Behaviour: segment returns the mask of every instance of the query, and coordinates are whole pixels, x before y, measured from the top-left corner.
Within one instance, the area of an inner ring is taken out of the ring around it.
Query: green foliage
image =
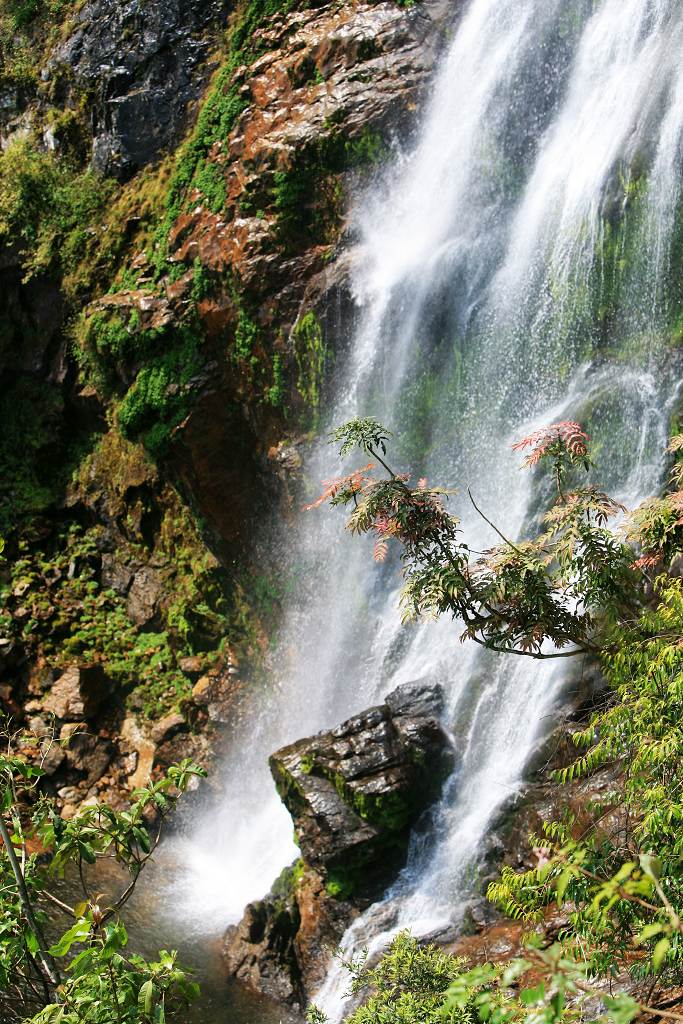
[[[346,455],[355,447],[379,462],[389,475],[379,480],[371,475],[372,464],[330,483],[313,507],[327,501],[334,505],[354,505],[347,524],[352,533],[375,535],[375,560],[384,560],[389,539],[396,538],[403,547],[404,601],[407,616],[448,613],[465,623],[464,636],[494,651],[523,654],[536,658],[568,656],[594,649],[607,618],[629,613],[637,599],[632,551],[606,527],[607,521],[623,508],[594,486],[578,486],[565,493],[566,480],[589,465],[587,437],[576,423],[559,423],[538,432],[513,447],[530,450],[525,463],[534,467],[549,461],[556,482],[557,500],[545,517],[545,531],[534,541],[511,542],[489,522],[504,543],[473,562],[457,518],[446,511],[443,491],[428,488],[425,479],[411,488],[408,476],[394,473],[384,460],[389,433],[374,420],[355,420],[336,430],[331,439],[341,443],[340,454]],[[551,640],[557,651],[544,652],[544,641]],[[484,517],[469,494],[475,510]]]
[[[223,638],[234,633],[228,600],[206,553],[190,545],[173,545],[167,557],[172,560],[173,570],[169,575],[159,621],[154,632],[144,631],[129,618],[125,597],[99,584],[100,535],[96,528],[85,533],[75,526],[56,535],[52,552],[33,551],[13,560],[8,581],[0,590],[0,636],[20,643],[35,656],[41,654],[52,666],[65,667],[77,660],[101,664],[116,689],[120,689],[125,700],[146,718],[155,719],[181,705],[191,694],[192,682],[178,666],[183,656],[218,649]]]
[[[7,86],[31,92],[37,86],[44,35],[61,21],[71,8],[71,0],[0,0],[0,87]]]
[[[187,322],[159,328],[141,328],[139,314],[134,310],[125,324],[119,316],[96,313],[81,324],[78,357],[85,374],[109,394],[115,394],[118,381],[133,379],[118,408],[118,424],[124,436],[131,440],[140,440],[154,458],[161,458],[167,453],[174,428],[189,414],[194,398],[194,384],[203,371],[205,363],[203,330],[198,321],[191,317]]]
[[[569,955],[561,944],[557,943],[546,949],[529,948],[527,958],[519,958],[502,965],[486,964],[461,974],[448,991],[445,1002],[446,1012],[473,1004],[478,1021],[496,1024],[557,1024],[562,1021],[597,1021],[613,1024],[629,1024],[642,1010],[636,999],[624,993],[608,996],[588,983],[586,966]],[[598,1001],[602,1004],[603,1012],[597,1015],[591,1003]]]
[[[274,407],[283,407],[286,395],[285,386],[285,381],[282,357],[278,352],[273,356],[272,377],[273,382],[266,392],[267,401]]]
[[[680,917],[673,907],[683,897],[682,853],[683,789],[683,650],[679,641],[683,633],[683,588],[680,580],[662,576],[655,584],[656,603],[634,620],[615,627],[614,641],[603,655],[603,668],[614,695],[611,704],[595,713],[586,729],[574,735],[575,744],[585,752],[557,777],[563,784],[588,775],[605,764],[622,766],[619,799],[628,811],[627,824],[615,843],[596,830],[573,840],[570,825],[547,824],[543,838],[534,837],[535,848],[544,851],[538,868],[520,875],[505,868],[500,881],[491,887],[488,895],[512,916],[532,920],[551,899],[570,906],[573,932],[582,942],[582,955],[597,973],[622,973],[626,966],[638,978],[656,975],[663,969],[670,984],[683,979]],[[631,959],[634,947],[641,951],[637,961]],[[625,851],[631,858],[623,863]]]
[[[652,608],[645,609],[633,623],[616,626],[613,639],[602,659],[605,675],[615,695],[615,701],[610,707],[595,714],[588,727],[574,737],[576,744],[588,750],[570,768],[559,774],[563,782],[589,773],[604,764],[618,762],[624,765],[624,794],[630,806],[638,809],[639,821],[634,827],[634,838],[642,852],[657,847],[667,863],[675,864],[683,858],[683,798],[683,649],[679,642],[683,632],[683,588],[681,580],[662,575],[654,583],[656,602]]]
[[[358,872],[350,869],[339,866],[329,870],[326,877],[325,890],[328,896],[341,901],[349,899],[356,893],[359,883]]]
[[[302,880],[305,868],[303,860],[299,857],[293,864],[283,869],[271,888],[269,895],[271,899],[285,911],[292,899]]]
[[[683,435],[677,433],[672,439],[666,451],[677,458],[670,473],[668,493],[661,497],[647,500],[631,515],[630,538],[641,546],[642,556],[637,563],[644,568],[652,568],[663,563],[667,564],[683,547],[683,458]]]
[[[44,382],[19,377],[0,395],[0,529],[7,534],[22,517],[41,512],[55,497],[54,453],[56,446],[56,424],[62,409],[62,401],[58,391]]]
[[[198,258],[196,258],[193,265],[193,273],[192,298],[195,303],[197,303],[204,299],[209,292],[211,287],[211,279],[206,269]]]
[[[278,234],[285,248],[295,248],[302,239],[313,240],[321,244],[334,241],[338,233],[342,212],[342,190],[337,176],[346,171],[373,168],[386,157],[386,148],[379,134],[366,128],[357,139],[350,139],[341,131],[335,128],[330,134],[318,140],[304,152],[297,153],[290,166],[277,170],[273,177],[272,201],[277,217]]]
[[[260,329],[257,323],[243,307],[240,306],[235,334],[234,352],[237,360],[245,361],[249,361],[259,340],[260,334]]]
[[[13,31],[19,31],[27,27],[38,18],[59,18],[70,5],[70,0],[3,0],[0,4],[0,12],[9,18]]]
[[[394,938],[388,951],[376,967],[368,968],[362,959],[343,962],[350,975],[350,991],[354,994],[363,994],[368,1000],[347,1018],[347,1024],[438,1024],[444,1020],[448,1024],[474,1024],[478,1020],[472,996],[465,1000],[462,1005],[445,1005],[446,994],[462,974],[465,962],[448,954],[432,945],[420,946],[417,941],[406,932],[402,932]],[[326,1018],[315,1006],[307,1014],[308,1024],[323,1024]]]
[[[91,171],[75,171],[53,153],[38,149],[27,138],[12,142],[0,155],[0,240],[10,240],[21,250],[26,278],[40,273],[57,272],[63,275],[73,271],[84,254],[89,230],[116,188],[113,182],[101,178]]]
[[[6,735],[7,753],[0,756],[0,922],[0,999],[5,1021],[37,1024],[134,1024],[182,1020],[185,1006],[198,996],[198,987],[178,963],[175,953],[161,950],[158,960],[150,961],[127,951],[128,935],[120,915],[142,871],[154,853],[158,838],[147,831],[146,818],[152,811],[160,821],[166,818],[192,779],[206,774],[188,760],[169,768],[165,776],[132,794],[130,810],[117,812],[104,803],[88,806],[66,822],[57,814],[52,799],[35,796],[43,769],[26,764],[12,753],[12,734]],[[44,937],[47,927],[58,928],[61,919],[51,920],[46,908],[55,909],[49,899],[54,874],[61,876],[67,871],[80,877],[83,900],[73,908],[55,896],[61,914],[66,913],[72,923],[51,946]],[[104,858],[115,859],[128,873],[128,884],[109,902],[89,886],[88,866]],[[26,825],[18,797],[36,800],[30,825]],[[28,851],[38,844],[45,853],[40,857]]]
[[[387,451],[386,443],[393,435],[378,421],[371,417],[361,419],[357,418],[334,430],[330,436],[330,443],[340,443],[340,455],[344,457],[352,452],[356,447],[366,454],[374,454],[380,450],[385,456]]]

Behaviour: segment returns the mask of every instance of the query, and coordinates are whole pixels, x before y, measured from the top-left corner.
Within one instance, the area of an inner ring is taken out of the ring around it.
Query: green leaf
[[[617,1024],[629,1024],[639,1014],[641,1009],[639,1003],[630,996],[623,994],[614,997],[603,995],[603,1002],[607,1011],[607,1018]]]
[[[138,996],[138,1006],[141,1011],[148,1015],[151,1013],[153,1005],[154,995],[154,986],[153,981],[149,978],[140,988]]]
[[[143,852],[145,853],[149,853],[151,849],[151,842],[149,834],[145,828],[133,827],[133,834]]]
[[[65,1007],[57,1004],[50,1004],[43,1009],[33,1020],[33,1024],[58,1024],[64,1019]]]
[[[657,972],[661,969],[662,963],[670,948],[670,940],[666,937],[661,938],[655,946],[652,957],[653,966],[656,972]]]
[[[79,843],[79,850],[83,858],[88,864],[96,864],[96,856],[93,847],[88,843]]]
[[[502,987],[507,988],[514,984],[521,975],[522,975],[532,966],[529,960],[517,959],[510,964],[502,975],[501,982]]]
[[[75,923],[66,933],[64,933],[57,943],[50,948],[49,953],[54,956],[63,956],[67,954],[74,943],[84,941],[89,937],[91,929],[90,922],[84,919]]]
[[[635,940],[639,945],[647,941],[663,931],[664,925],[657,923],[650,923],[644,927]]]
[[[647,875],[655,881],[659,881],[661,874],[661,862],[659,858],[650,854],[641,854],[639,858],[641,868],[644,872]]]
[[[636,866],[634,862],[625,862],[614,877],[612,882],[619,884],[627,880],[631,875],[635,869]]]
[[[525,1005],[530,1006],[543,1001],[545,994],[545,985],[541,983],[534,988],[528,988],[520,992],[520,999]]]
[[[571,867],[567,867],[558,878],[556,886],[556,900],[559,907],[562,904],[567,887],[574,878],[574,872]]]

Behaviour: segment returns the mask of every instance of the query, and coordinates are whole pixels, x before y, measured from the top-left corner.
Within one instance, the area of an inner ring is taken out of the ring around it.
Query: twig
[[[573,657],[593,651],[593,648],[588,646],[573,649],[569,651],[559,651],[551,653],[545,653],[519,650],[514,648],[504,648],[498,647],[472,635],[468,637],[481,646],[496,653],[509,654],[531,658],[537,660],[547,660]]]
[[[57,897],[47,890],[43,890],[40,895],[40,898],[45,898],[49,900],[69,915],[75,917],[75,910],[67,904],[63,902]]]
[[[488,524],[498,535],[505,543],[520,555],[520,557],[524,557],[524,553],[499,530],[495,525],[483,512],[477,505],[472,495],[470,488],[468,486],[468,495],[475,510]]]

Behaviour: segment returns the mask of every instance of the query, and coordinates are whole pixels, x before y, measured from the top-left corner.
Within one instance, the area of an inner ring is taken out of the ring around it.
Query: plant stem
[[[0,837],[5,847],[12,871],[16,881],[20,899],[28,922],[39,943],[38,959],[42,974],[51,987],[55,987],[61,982],[55,965],[47,951],[48,946],[41,928],[36,919],[21,868],[19,863],[3,816],[0,813]]]

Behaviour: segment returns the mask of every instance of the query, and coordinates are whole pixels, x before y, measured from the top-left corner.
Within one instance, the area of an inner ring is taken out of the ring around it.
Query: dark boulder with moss
[[[295,743],[273,754],[269,762],[279,793],[292,816],[304,862],[327,875],[334,887],[371,893],[404,855],[410,830],[426,807],[438,797],[443,783],[454,767],[453,749],[439,721],[442,702],[441,689],[414,682],[397,688],[383,703],[349,719],[338,728]]]
[[[443,700],[442,688],[417,681],[397,688],[382,703],[351,718],[337,728],[297,742],[274,753],[269,763],[280,795],[291,814],[302,859],[282,874],[266,899],[249,905],[241,922],[226,933],[224,952],[229,972],[272,997],[291,1002],[304,1000],[322,982],[329,955],[353,917],[379,896],[404,864],[412,828],[438,797],[444,782],[457,765],[451,741],[439,721]]]

